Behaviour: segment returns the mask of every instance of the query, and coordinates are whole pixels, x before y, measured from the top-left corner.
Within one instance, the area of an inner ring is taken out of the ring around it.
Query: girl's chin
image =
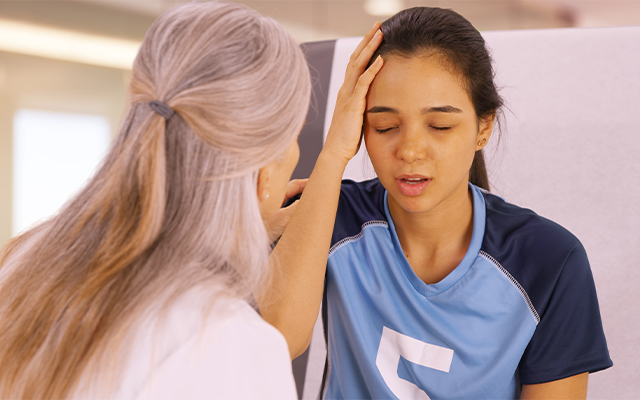
[[[426,213],[432,210],[434,206],[430,200],[431,199],[422,198],[418,196],[406,196],[398,192],[394,193],[389,192],[389,206],[390,210],[396,209],[395,210],[407,213],[414,214]]]

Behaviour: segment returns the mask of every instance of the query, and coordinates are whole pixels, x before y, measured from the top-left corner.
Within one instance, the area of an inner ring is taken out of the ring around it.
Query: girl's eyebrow
[[[446,106],[441,106],[421,109],[421,114],[426,114],[435,112],[450,113],[460,113],[464,112],[460,109],[449,105],[444,105]],[[386,113],[399,114],[398,110],[390,107],[382,106],[373,106],[365,112],[368,113]]]
[[[422,109],[420,113],[425,114],[434,112],[453,113],[460,113],[464,112],[461,109],[448,105],[445,106],[433,107],[426,109]]]
[[[368,113],[387,113],[398,114],[398,110],[389,107],[379,106],[374,106],[365,112]]]

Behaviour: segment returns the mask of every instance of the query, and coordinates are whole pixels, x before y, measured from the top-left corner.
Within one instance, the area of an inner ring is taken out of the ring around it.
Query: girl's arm
[[[292,359],[304,352],[309,344],[322,299],[327,259],[339,197],[342,176],[347,163],[356,153],[359,145],[368,88],[373,79],[382,66],[382,59],[378,60],[365,71],[366,66],[383,38],[379,30],[380,24],[376,23],[353,53],[346,71],[345,80],[339,92],[336,107],[326,141],[291,220],[271,255],[272,277],[268,290],[258,301],[262,317],[278,329],[286,338]]]
[[[587,393],[588,373],[584,373],[555,381],[540,384],[530,385],[523,385],[521,395],[521,400],[543,400],[552,399],[563,400],[586,399]]]

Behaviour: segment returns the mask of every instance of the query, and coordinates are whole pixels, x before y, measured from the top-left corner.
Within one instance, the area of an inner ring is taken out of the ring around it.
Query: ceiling
[[[480,30],[531,29],[577,26],[591,27],[600,26],[640,25],[640,0],[438,0],[430,1],[404,0],[404,7],[423,5],[451,8],[466,17]],[[0,1],[0,18],[12,19],[117,37],[140,40],[153,20],[164,11],[188,0],[90,0],[60,1],[54,0],[32,1]],[[361,35],[377,20],[384,20],[385,17],[373,17],[364,11],[364,0],[239,0],[244,4],[278,21],[300,42]]]

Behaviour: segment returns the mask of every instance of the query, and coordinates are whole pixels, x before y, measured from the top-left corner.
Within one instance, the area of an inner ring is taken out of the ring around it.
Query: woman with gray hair
[[[12,240],[0,254],[0,398],[295,398],[295,391],[287,345],[282,335],[260,318],[250,305],[259,294],[267,276],[271,239],[281,233],[266,226],[284,226],[293,208],[279,210],[284,198],[302,191],[303,182],[288,183],[299,156],[297,140],[310,100],[310,77],[304,56],[294,40],[275,22],[241,5],[210,2],[184,4],[165,13],[150,27],[134,63],[129,91],[131,105],[110,151],[98,172],[56,215]]]

